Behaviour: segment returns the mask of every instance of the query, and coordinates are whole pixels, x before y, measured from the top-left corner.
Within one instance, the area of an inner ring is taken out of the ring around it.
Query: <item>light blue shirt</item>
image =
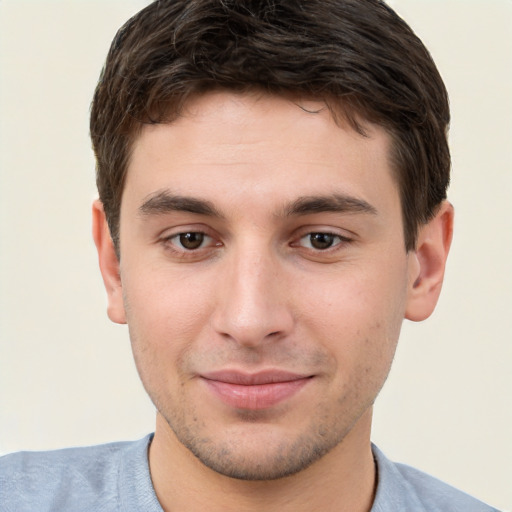
[[[0,512],[163,512],[151,482],[147,453],[152,434],[138,441],[117,443],[81,448],[73,448],[44,452],[20,452],[0,457]],[[497,510],[413,468],[389,461],[374,445],[373,450],[378,472],[378,484],[376,496],[371,512],[497,512]]]

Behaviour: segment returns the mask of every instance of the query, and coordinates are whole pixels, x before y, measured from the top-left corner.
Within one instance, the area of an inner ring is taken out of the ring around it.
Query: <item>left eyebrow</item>
[[[366,201],[355,197],[343,194],[334,194],[326,196],[310,196],[300,197],[284,209],[284,216],[299,216],[325,212],[346,213],[361,213],[375,215],[379,214],[377,209]]]

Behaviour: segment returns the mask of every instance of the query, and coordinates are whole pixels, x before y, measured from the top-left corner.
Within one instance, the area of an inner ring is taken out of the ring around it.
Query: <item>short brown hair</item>
[[[357,118],[384,126],[392,138],[391,160],[400,192],[406,250],[414,249],[419,225],[431,219],[446,194],[450,170],[450,157],[447,139],[449,112],[447,92],[437,69],[428,51],[406,23],[381,0],[160,0],[152,3],[129,20],[118,32],[112,44],[95,93],[91,109],[91,136],[97,160],[97,185],[114,243],[118,249],[120,204],[132,145],[143,124],[169,122],[176,118],[187,99],[194,95],[221,88],[236,91],[258,89],[271,94],[284,95],[293,94],[322,99],[341,110],[355,129],[365,134]]]

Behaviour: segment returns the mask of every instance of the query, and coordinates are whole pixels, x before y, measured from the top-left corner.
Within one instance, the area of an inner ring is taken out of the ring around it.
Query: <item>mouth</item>
[[[289,399],[297,393],[312,380],[313,376],[309,375],[303,375],[277,370],[269,370],[251,374],[235,371],[223,371],[204,374],[200,376],[210,391],[218,398],[227,405],[238,409],[253,410],[267,409]]]

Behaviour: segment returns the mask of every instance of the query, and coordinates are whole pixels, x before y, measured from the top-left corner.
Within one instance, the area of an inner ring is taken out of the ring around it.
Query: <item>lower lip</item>
[[[290,398],[301,390],[312,378],[302,378],[297,380],[256,385],[241,385],[206,379],[204,381],[212,392],[218,396],[222,401],[228,405],[239,409],[252,410],[259,410],[269,408]]]

